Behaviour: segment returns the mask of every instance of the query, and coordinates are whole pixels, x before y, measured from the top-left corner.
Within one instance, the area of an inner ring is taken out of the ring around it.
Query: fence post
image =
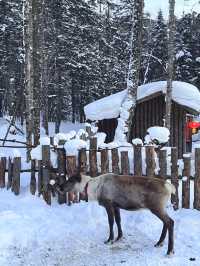
[[[35,174],[36,162],[35,160],[31,160],[31,176],[30,187],[30,191],[32,195],[35,195],[36,189],[36,179]]]
[[[158,152],[159,160],[159,167],[160,169],[158,174],[160,178],[165,179],[166,179],[167,173],[167,151],[165,150],[160,149]]]
[[[7,189],[10,189],[12,185],[13,171],[13,166],[11,158],[9,156],[8,163],[8,176]]]
[[[173,205],[174,210],[177,210],[179,207],[179,198],[178,189],[179,185],[178,170],[178,164],[177,166],[178,158],[178,152],[176,147],[172,147],[171,150],[171,182],[174,186],[176,191],[174,196],[172,193],[171,198],[171,202]]]
[[[195,151],[195,171],[194,188],[194,200],[193,207],[198,210],[200,210],[200,148],[196,148]]]
[[[146,175],[149,177],[154,177],[155,175],[155,151],[153,146],[146,146]]]
[[[50,176],[50,147],[49,145],[46,145],[42,146],[42,182],[42,191],[43,197],[47,204],[51,205],[51,191],[49,186]]]
[[[13,172],[12,187],[12,191],[13,191],[15,195],[19,195],[20,191],[20,179],[21,163],[21,158],[19,157],[17,157],[13,159]]]
[[[128,155],[128,151],[122,151],[121,154],[121,171],[122,175],[129,175],[130,173],[129,160]]]
[[[66,162],[67,168],[66,166],[67,172],[67,173],[69,177],[74,175],[75,173],[76,175],[76,156],[66,156]],[[77,202],[77,196],[76,194],[76,199],[74,199],[74,193],[70,192],[68,194],[67,192],[68,200],[67,200],[69,205],[70,204],[72,203],[70,202],[74,202],[76,200]]]
[[[101,150],[101,173],[104,174],[109,172],[109,162],[108,153],[108,149],[105,149]]]
[[[87,155],[86,150],[87,149],[83,148],[79,151],[78,160],[79,158],[78,162],[79,168],[82,174],[87,174]],[[85,194],[86,193],[80,193],[79,198],[79,200],[84,200],[86,199]]]
[[[58,150],[57,148],[58,156],[58,174],[57,179],[58,177],[58,183],[59,185],[63,185],[66,180],[66,158],[65,149],[63,148],[59,148]],[[66,194],[62,194],[58,192],[58,202],[59,204],[63,204],[67,202],[67,196]]]
[[[190,173],[191,163],[191,159],[188,154],[183,157],[184,167],[182,176],[182,208],[190,208]]]
[[[42,166],[42,162],[40,159],[38,162],[38,196],[40,196],[42,194],[43,188],[42,172],[43,167]]]
[[[2,157],[0,160],[0,188],[4,188],[5,186],[5,178],[6,164],[6,157]]]
[[[90,172],[90,176],[92,177],[96,177],[98,173],[97,164],[97,138],[93,137],[91,138],[90,139],[90,147],[89,156]]]
[[[140,145],[134,145],[134,163],[133,161],[134,167],[134,175],[137,176],[142,176],[142,146]]]
[[[78,155],[79,161],[79,167],[81,172],[85,174],[87,173],[87,155],[86,150],[87,149],[83,148],[79,151],[79,157]]]
[[[113,148],[111,151],[112,157],[112,173],[117,174],[121,173],[120,172],[119,167],[119,157],[118,150],[117,148]]]

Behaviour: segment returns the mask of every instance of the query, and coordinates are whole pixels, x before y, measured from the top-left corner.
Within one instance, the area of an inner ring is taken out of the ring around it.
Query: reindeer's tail
[[[165,186],[170,195],[173,194],[177,193],[176,192],[175,186],[172,184],[168,182],[167,183],[166,181]]]

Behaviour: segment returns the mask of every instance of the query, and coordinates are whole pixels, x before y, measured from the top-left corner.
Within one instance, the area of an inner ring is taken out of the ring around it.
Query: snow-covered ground
[[[24,174],[22,193],[17,197],[13,195],[10,191],[0,190],[0,266],[76,266],[116,266],[121,265],[128,266],[137,265],[141,266],[174,265],[172,266],[200,265],[200,212],[193,210],[181,210],[174,212],[170,206],[169,212],[175,221],[175,255],[169,258],[165,256],[167,248],[167,239],[165,245],[161,248],[156,248],[153,246],[160,236],[162,225],[160,221],[148,211],[128,212],[122,211],[122,223],[124,230],[124,237],[121,242],[117,242],[112,245],[105,245],[103,242],[106,238],[108,234],[108,227],[106,214],[103,208],[96,203],[88,203],[82,202],[71,206],[63,205],[58,205],[55,200],[51,206],[46,205],[42,199],[36,196],[31,196],[26,186],[29,178]],[[195,261],[190,261],[190,259],[195,259]]]
[[[154,248],[154,245],[159,238],[162,227],[162,223],[148,211],[130,212],[122,211],[122,223],[124,230],[124,238],[119,242],[109,245],[103,243],[108,235],[108,227],[106,211],[95,202],[89,203],[82,202],[71,206],[63,205],[58,205],[57,200],[53,200],[52,206],[47,206],[43,199],[37,196],[32,196],[29,191],[30,175],[24,172],[21,178],[21,188],[20,195],[16,197],[11,192],[4,189],[0,189],[0,266],[99,266],[116,266],[121,265],[130,266],[135,265],[144,266],[146,265],[151,266],[171,265],[175,266],[196,265],[200,266],[200,212],[195,210],[180,210],[175,213],[170,206],[168,210],[175,221],[175,255],[170,258],[165,256],[167,249],[167,239],[164,247],[160,248]],[[84,125],[78,124],[74,126],[68,123],[63,125],[62,132],[67,132],[73,129],[77,131]],[[9,150],[1,147],[0,154],[11,155],[20,151],[18,150]],[[6,129],[5,120],[0,121],[0,136],[4,137]],[[24,136],[18,136],[9,135],[8,139],[13,138],[24,141]],[[21,156],[25,156],[25,150],[20,150]],[[52,136],[53,134],[52,125],[50,129]]]

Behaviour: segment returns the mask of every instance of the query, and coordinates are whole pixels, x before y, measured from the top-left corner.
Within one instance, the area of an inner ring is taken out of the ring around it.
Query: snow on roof
[[[120,108],[127,94],[127,89],[117,93],[109,96],[96,101],[89,104],[84,107],[84,111],[87,119],[93,120],[99,120],[115,118],[119,117]],[[179,81],[173,81],[172,96],[173,100],[179,104],[189,108],[196,112],[200,112],[200,93],[197,87],[188,83]],[[137,94],[137,100],[141,100],[147,97],[155,94],[160,92],[164,94],[166,93],[166,88],[167,84],[166,81],[157,81],[159,82],[154,82],[139,86]]]

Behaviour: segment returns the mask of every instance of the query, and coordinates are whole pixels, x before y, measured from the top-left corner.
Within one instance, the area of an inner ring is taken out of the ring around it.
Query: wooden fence
[[[66,174],[69,176],[73,175],[79,167],[83,173],[87,173],[92,177],[109,172],[127,175],[135,175],[139,176],[144,175],[165,179],[170,179],[176,190],[176,194],[172,196],[171,200],[176,211],[179,207],[188,208],[193,207],[200,211],[200,148],[196,148],[193,160],[194,164],[194,175],[191,174],[191,156],[184,156],[183,161],[183,169],[182,174],[178,175],[178,153],[177,148],[171,148],[171,162],[167,156],[167,150],[157,150],[155,154],[154,146],[148,146],[144,147],[136,146],[128,147],[129,151],[125,150],[120,151],[123,147],[119,148],[105,149],[97,149],[97,138],[90,138],[90,150],[83,149],[79,150],[78,160],[76,156],[66,156],[64,148],[57,148],[58,160],[57,169],[52,168],[50,160],[50,146],[42,146],[42,161],[31,160],[31,170],[21,170],[21,158],[14,158],[13,160],[4,157],[0,159],[0,188],[5,188],[10,189],[15,195],[19,195],[20,191],[20,173],[31,171],[30,186],[30,192],[34,195],[37,191],[38,195],[42,195],[47,204],[51,204],[51,200],[52,196],[56,196],[60,204],[65,203],[78,202],[83,195],[73,195],[69,193],[65,195],[57,194],[52,188],[49,180],[54,179],[61,185],[65,182]],[[132,157],[129,156],[132,151]],[[170,167],[170,174],[168,173]]]

